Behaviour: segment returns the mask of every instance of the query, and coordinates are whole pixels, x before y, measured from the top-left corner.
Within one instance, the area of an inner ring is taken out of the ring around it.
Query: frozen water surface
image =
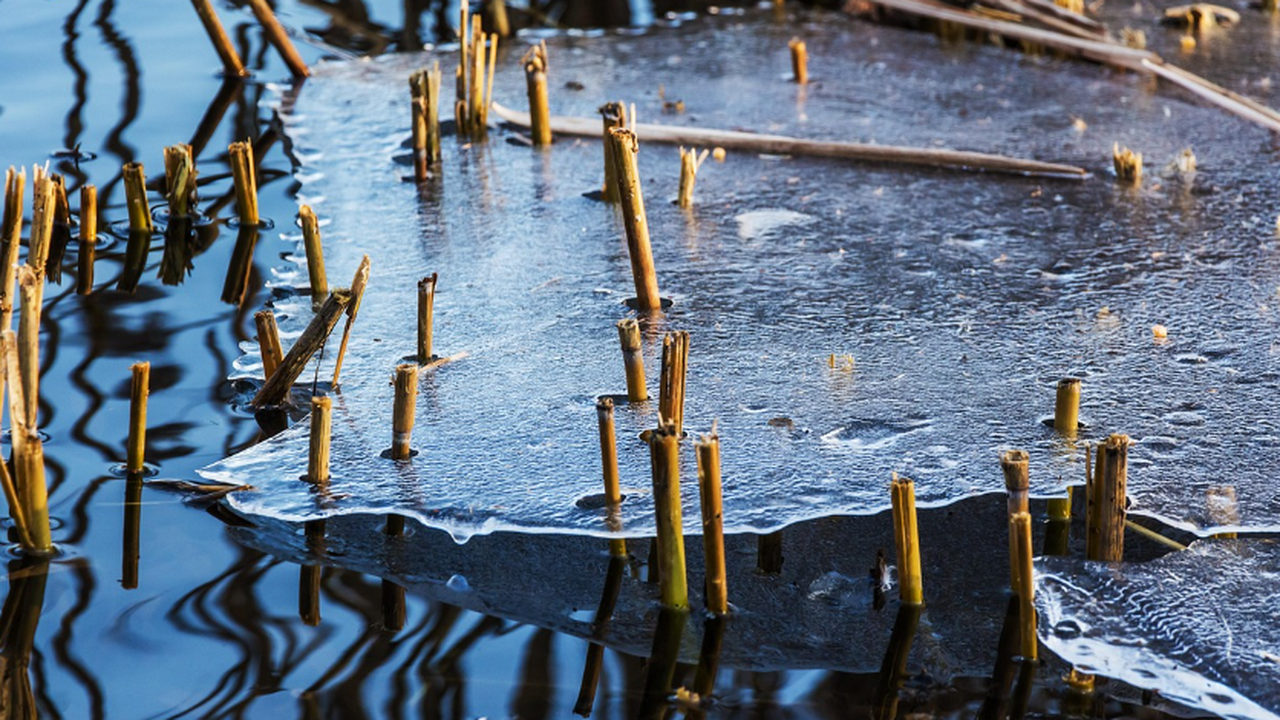
[[[1280,432],[1273,412],[1280,382],[1276,149],[1267,132],[1136,77],[1081,63],[1023,56],[991,47],[942,45],[935,37],[822,14],[800,28],[751,14],[708,18],[638,34],[552,38],[550,48],[553,113],[588,117],[606,99],[634,101],[641,121],[1004,153],[1087,166],[1095,175],[1083,183],[736,153],[702,167],[692,212],[674,207],[679,167],[676,148],[642,143],[640,161],[661,291],[675,306],[648,331],[645,354],[654,391],[662,331],[691,332],[686,430],[697,435],[718,421],[723,443],[725,522],[730,530],[762,530],[824,515],[871,513],[887,508],[890,470],[914,477],[922,506],[1001,489],[997,452],[1017,446],[1031,451],[1033,493],[1052,496],[1083,480],[1082,451],[1045,428],[1057,378],[1083,377],[1082,440],[1122,431],[1135,438],[1128,481],[1134,509],[1199,532],[1280,528]],[[561,137],[547,153],[513,142],[513,129],[495,129],[486,145],[446,138],[441,176],[421,189],[402,180],[409,113],[406,76],[432,56],[325,64],[281,110],[299,167],[300,194],[323,218],[330,283],[350,277],[364,252],[374,267],[335,404],[332,481],[322,494],[300,480],[306,466],[306,422],[205,470],[209,478],[253,484],[258,491],[231,496],[240,511],[295,520],[342,514],[399,512],[462,538],[499,529],[604,534],[601,511],[579,509],[576,500],[600,492],[594,398],[625,391],[615,329],[632,287],[621,221],[614,208],[583,196],[601,185],[600,142]],[[414,349],[414,284],[437,271],[436,352],[466,357],[422,376],[412,462],[398,464],[379,456],[389,445],[393,366]],[[638,433],[655,424],[656,402],[618,408],[617,420],[626,534],[652,532],[648,455]],[[507,106],[524,107],[519,39],[502,51],[494,96]],[[1148,177],[1138,190],[1116,184],[1108,167],[1114,140],[1145,153]],[[799,32],[807,38],[814,82],[804,89],[787,82],[787,39]],[[310,311],[294,297],[276,304],[286,333],[299,330]],[[684,457],[686,528],[697,531],[691,442]],[[1188,145],[1198,154],[1199,172],[1185,176],[1165,167]],[[1234,87],[1229,48],[1213,78]],[[688,111],[664,116],[658,87]],[[277,282],[288,287],[306,276],[290,268]],[[454,54],[440,54],[449,88]]]
[[[1138,687],[1156,689],[1166,697],[1232,718],[1280,718],[1280,628],[1276,614],[1280,599],[1280,547],[1273,541],[1236,541],[1200,541],[1187,550],[1144,564],[1109,565],[1055,557],[1038,563],[1037,596],[1042,640],[1057,654],[1088,672],[1119,678]]]

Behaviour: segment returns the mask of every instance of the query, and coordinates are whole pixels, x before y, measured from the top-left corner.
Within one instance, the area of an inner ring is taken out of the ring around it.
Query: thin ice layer
[[[679,163],[676,148],[642,143],[640,161],[660,288],[675,304],[645,341],[650,387],[655,393],[661,331],[691,332],[686,429],[694,436],[718,421],[723,444],[725,521],[730,530],[777,528],[806,518],[885,509],[891,469],[914,477],[922,506],[1001,489],[997,453],[1013,446],[1031,451],[1033,493],[1051,495],[1084,478],[1080,445],[1064,443],[1045,427],[1058,377],[1084,377],[1083,440],[1123,431],[1134,437],[1129,478],[1133,509],[1194,529],[1280,528],[1280,488],[1271,480],[1280,452],[1272,399],[1278,389],[1275,206],[1278,166],[1267,133],[1214,110],[1155,93],[1145,80],[1079,63],[1034,59],[989,47],[940,46],[934,37],[823,15],[799,28],[758,17],[718,17],[635,35],[551,38],[552,112],[590,117],[605,99],[635,101],[640,120],[1003,153],[1085,165],[1097,175],[1081,183],[731,153],[725,163],[702,166],[692,212],[674,207]],[[323,217],[330,282],[350,275],[365,252],[374,268],[334,408],[333,481],[322,495],[305,485],[306,423],[205,470],[212,478],[255,485],[259,492],[233,496],[241,511],[300,520],[344,513],[402,513],[461,537],[500,529],[603,534],[602,514],[576,502],[600,491],[594,398],[626,389],[614,326],[633,292],[621,221],[614,208],[583,196],[601,184],[601,147],[596,141],[562,138],[546,153],[515,142],[515,130],[495,130],[485,145],[446,139],[440,177],[420,189],[402,179],[409,113],[406,76],[431,56],[322,65],[283,115],[300,168],[300,197]],[[414,349],[415,283],[439,271],[435,351],[468,356],[422,377],[412,463],[397,464],[379,456],[389,445],[393,366]],[[648,454],[638,435],[657,421],[652,403],[618,407],[617,426],[627,534],[652,533]],[[1145,153],[1148,177],[1138,190],[1116,184],[1108,168],[1115,139]],[[511,107],[524,104],[518,40],[501,54],[494,96]],[[802,89],[787,81],[786,40],[800,30],[808,38],[813,84]],[[1188,144],[1197,151],[1200,172],[1186,175],[1164,167]],[[309,314],[303,303],[284,300],[282,327],[296,332]],[[685,454],[685,507],[697,507],[692,451]],[[663,115],[663,99],[684,101],[686,113]],[[1167,340],[1152,337],[1156,323],[1168,327]],[[439,56],[449,78],[455,55]],[[306,275],[290,267],[281,282]]]
[[[1037,600],[1042,638],[1055,653],[1087,672],[1117,678],[1141,688],[1153,688],[1172,700],[1207,709],[1226,718],[1280,718],[1280,630],[1275,609],[1280,606],[1280,547],[1273,541],[1199,541],[1188,549],[1145,564],[1112,565],[1053,557],[1037,564]]]

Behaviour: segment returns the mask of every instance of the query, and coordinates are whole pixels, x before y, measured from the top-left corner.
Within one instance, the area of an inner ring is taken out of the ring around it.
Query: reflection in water
[[[43,607],[49,564],[48,560],[13,560],[9,564],[9,591],[0,614],[0,707],[5,710],[5,717],[23,720],[38,718],[42,713],[38,707],[29,672],[37,627]],[[47,707],[42,714],[48,714]]]

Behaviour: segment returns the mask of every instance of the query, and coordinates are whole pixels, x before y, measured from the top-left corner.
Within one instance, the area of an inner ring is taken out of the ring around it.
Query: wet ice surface
[[[1166,697],[1231,718],[1280,718],[1280,628],[1275,619],[1280,599],[1280,547],[1273,541],[1202,541],[1185,550],[1148,563],[1116,566],[1055,557],[1038,563],[1037,601],[1042,639],[1057,654],[1088,672],[1119,678],[1139,687],[1156,689]]]
[[[725,521],[730,530],[774,528],[816,516],[884,510],[891,469],[915,478],[922,506],[1001,489],[997,452],[1017,446],[1031,451],[1033,493],[1046,496],[1083,480],[1082,453],[1044,427],[1058,377],[1083,376],[1085,440],[1123,431],[1135,439],[1128,482],[1134,509],[1195,530],[1280,528],[1280,433],[1273,411],[1280,373],[1277,353],[1276,153],[1268,133],[1125,73],[986,47],[941,45],[933,36],[816,14],[800,28],[752,15],[710,18],[645,33],[550,39],[553,113],[588,117],[608,98],[635,101],[641,121],[1006,153],[1083,165],[1096,175],[1081,183],[731,153],[726,163],[702,166],[692,213],[676,209],[677,149],[642,142],[640,161],[661,291],[676,304],[647,334],[646,363],[655,395],[661,331],[683,329],[692,334],[685,429],[697,435],[718,419],[723,448]],[[320,66],[284,119],[300,168],[300,197],[323,217],[330,283],[349,277],[365,252],[374,270],[334,404],[333,479],[323,495],[298,480],[306,469],[306,422],[206,470],[211,478],[253,484],[259,491],[231,496],[240,511],[295,520],[347,513],[402,513],[462,538],[499,529],[603,534],[602,511],[578,509],[576,500],[600,492],[594,398],[625,391],[615,329],[632,288],[620,217],[608,206],[582,196],[601,184],[600,143],[561,137],[547,154],[509,141],[514,130],[495,131],[484,146],[446,139],[440,179],[420,191],[401,177],[409,116],[406,75],[431,58],[404,56]],[[379,456],[389,445],[393,366],[414,349],[414,284],[437,271],[436,352],[469,355],[422,377],[412,463],[397,464]],[[656,400],[616,413],[627,534],[652,533],[648,451],[636,437],[656,423]],[[1146,154],[1148,179],[1135,191],[1110,178],[1110,148],[1116,139]],[[525,105],[517,39],[501,55],[494,96],[510,107]],[[799,32],[808,39],[813,85],[788,84],[787,39]],[[683,469],[687,530],[697,531],[693,457],[687,450]],[[276,304],[286,333],[299,331],[309,311],[287,297]],[[1184,177],[1164,168],[1183,147],[1194,146],[1201,171]],[[689,108],[684,115],[662,115],[658,85]],[[1236,508],[1215,501],[1224,483],[1235,485]],[[288,268],[276,282],[305,285],[305,271]],[[1156,323],[1169,327],[1168,340],[1152,339]],[[830,353],[855,359],[828,367]],[[448,78],[454,55],[441,57]]]

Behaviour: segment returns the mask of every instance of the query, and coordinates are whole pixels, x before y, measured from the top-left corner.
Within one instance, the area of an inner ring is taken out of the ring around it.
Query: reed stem
[[[273,312],[268,310],[257,311],[254,316],[263,367],[264,381],[269,380],[273,375],[283,360],[283,352],[277,323]]]
[[[490,18],[497,36],[505,38],[510,36],[511,32],[506,6],[504,0],[487,0]]]
[[[806,85],[808,82],[807,59],[807,50],[805,42],[798,38],[794,38],[789,41],[788,47],[790,51],[794,82],[801,85]]]
[[[622,497],[618,467],[613,401],[609,398],[599,398],[596,405],[599,432],[604,493],[609,519],[610,530],[621,531],[621,521],[620,517]],[[623,538],[612,538],[609,542],[611,556],[627,557],[626,542]]]
[[[351,299],[345,310],[347,317],[337,356],[334,362],[334,368],[331,383],[334,388],[339,387],[340,374],[356,317],[360,308],[371,270],[371,261],[367,254],[362,257],[361,262],[358,266],[350,287]]]
[[[1113,166],[1119,180],[1136,185],[1141,182],[1143,171],[1141,153],[1137,153],[1116,143],[1113,146]]]
[[[209,0],[192,0],[193,5],[222,63],[226,75],[233,77],[246,77],[248,73]]]
[[[6,172],[5,197],[3,224],[0,228],[0,240],[4,243],[0,247],[0,312],[0,330],[11,329],[14,304],[15,274],[24,219],[23,202],[26,176],[25,170],[19,171],[10,166]]]
[[[678,205],[683,208],[690,208],[693,204],[693,195],[698,171],[710,152],[704,149],[700,155],[694,150],[686,151],[684,147],[679,148],[681,167],[679,184]]]
[[[602,117],[604,165],[605,178],[602,190],[602,198],[605,202],[614,203],[619,202],[617,171],[613,158],[613,144],[610,138],[610,130],[617,128],[627,128],[627,114],[625,105],[621,100],[607,103],[598,109]]]
[[[906,478],[899,478],[895,472],[891,482],[891,496],[895,533],[901,603],[912,605],[923,605],[922,576],[914,488],[913,482]]]
[[[679,438],[673,424],[662,424],[649,438],[653,469],[653,483],[660,573],[659,580],[661,603],[668,608],[688,609],[688,597],[679,474]]]
[[[419,364],[427,364],[434,358],[433,351],[433,326],[434,296],[438,278],[437,272],[418,281],[418,290],[417,357]]]
[[[24,414],[25,424],[34,430],[38,428],[39,382],[40,377],[39,346],[39,334],[42,312],[43,281],[34,269],[27,265],[22,265],[18,270],[18,282],[21,299],[18,339],[18,352],[23,396],[25,400]]]
[[[411,437],[415,419],[416,401],[418,385],[418,365],[411,363],[397,365],[394,384],[393,433],[392,458],[396,460],[408,460],[411,456]]]
[[[1088,559],[1115,562],[1123,560],[1126,511],[1127,459],[1130,440],[1127,435],[1114,434],[1097,446],[1097,461],[1093,476],[1086,488],[1087,503],[1086,532],[1086,554]]]
[[[257,227],[260,223],[256,182],[257,180],[252,144],[247,140],[230,143],[228,149],[235,190],[238,216],[241,226]]]
[[[1014,584],[1013,590],[1019,599],[1019,615],[1021,655],[1025,661],[1034,661],[1037,657],[1036,613],[1034,605],[1034,596],[1033,557],[1030,513],[1023,511],[1011,514],[1009,521],[1012,554],[1011,561]]]
[[[311,291],[313,302],[318,302],[324,299],[329,294],[325,265],[324,261],[322,240],[317,217],[309,205],[303,205],[299,212],[299,216],[303,235],[305,252],[307,259]]]
[[[1064,378],[1057,382],[1054,421],[1054,427],[1057,432],[1067,437],[1075,437],[1079,424],[1079,408],[1081,389],[1081,381],[1077,378]]]
[[[631,266],[636,292],[636,307],[643,312],[657,312],[662,308],[653,260],[637,162],[638,142],[635,134],[630,129],[611,129],[608,134],[623,213]]]
[[[659,393],[659,416],[661,422],[674,424],[678,435],[683,437],[683,418],[689,342],[689,334],[685,331],[678,331],[664,336]]]
[[[720,444],[718,436],[714,432],[710,435],[703,436],[696,446],[702,517],[703,539],[706,574],[706,604],[709,611],[717,615],[725,615],[728,611],[726,565],[724,545],[720,464]]]
[[[123,166],[123,176],[129,220],[130,232],[149,233],[153,232],[153,224],[151,219],[149,203],[147,197],[145,171],[142,163],[130,162]]]
[[[351,290],[340,288],[333,291],[281,362],[276,371],[264,384],[252,401],[253,408],[261,408],[281,404],[288,396],[290,389],[312,357],[324,344],[352,299]]]
[[[94,268],[97,240],[97,190],[95,185],[84,185],[81,189],[81,201],[77,281],[77,292],[81,295],[86,295],[92,292],[94,280]]]
[[[627,318],[616,323],[623,356],[627,390],[628,402],[634,403],[644,401],[648,399],[641,342],[640,328],[637,320],[633,318]]]
[[[329,481],[332,399],[328,397],[312,397],[309,442],[307,480],[314,484],[321,485]]]
[[[11,330],[5,329],[0,335],[0,347],[3,351],[4,379],[9,389],[9,410],[11,422],[11,441],[13,449],[13,484],[25,523],[28,542],[24,549],[33,554],[46,554],[52,550],[51,532],[48,515],[47,494],[41,437],[33,424],[28,422],[28,403],[23,391],[22,368],[18,346],[18,336]],[[23,268],[30,274],[30,268]]]
[[[150,362],[144,361],[131,365],[131,384],[129,426],[126,470],[130,473],[140,473],[144,470],[147,421],[147,409],[149,390]]]
[[[548,62],[545,39],[529,50],[521,60],[525,72],[531,120],[531,135],[534,146],[548,147],[552,141],[547,81]]]
[[[64,176],[54,173],[50,178],[54,193],[53,218],[47,240],[44,240],[42,246],[37,246],[46,258],[41,267],[41,277],[61,284],[62,266],[66,251],[71,239],[71,216]]]
[[[1029,455],[1023,450],[1010,450],[1001,454],[1000,461],[1007,492],[1007,509],[1009,517],[1022,513],[1029,513]],[[1009,555],[1013,573],[1011,577],[1011,587],[1016,593],[1018,586],[1017,567],[1015,563],[1017,538],[1011,533],[1009,539]]]
[[[251,9],[262,27],[265,37],[281,56],[295,78],[304,78],[310,75],[309,69],[270,7],[265,0],[248,0]]]
[[[195,166],[192,145],[180,144],[164,148],[165,178],[168,204],[172,216],[188,216],[196,203],[197,173]]]
[[[26,265],[32,268],[42,281],[44,277],[51,249],[54,227],[57,211],[57,187],[51,176],[37,171],[34,183],[34,205]]]

